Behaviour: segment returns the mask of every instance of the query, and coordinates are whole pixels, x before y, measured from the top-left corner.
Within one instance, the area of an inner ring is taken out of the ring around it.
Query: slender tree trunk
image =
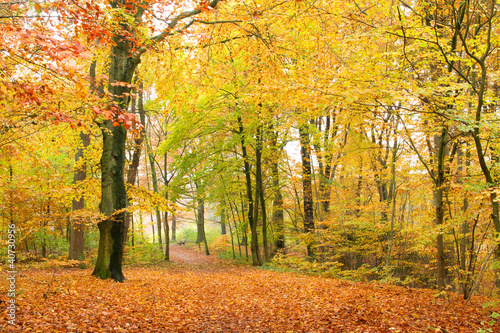
[[[270,260],[270,254],[268,242],[267,227],[267,217],[265,201],[264,194],[264,190],[265,189],[261,188],[260,194],[260,198],[262,209],[261,207],[262,213],[262,232],[263,240],[264,254],[264,258],[266,262]]]
[[[435,223],[438,228],[442,228],[444,221],[444,205],[443,201],[444,193],[444,187],[447,180],[447,175],[445,161],[449,151],[447,141],[447,128],[443,128],[441,135],[436,135],[434,138],[434,144],[436,155],[437,169],[434,175],[434,185],[433,194],[435,210]],[[438,234],[436,239],[437,245],[437,262],[438,266],[437,285],[438,290],[444,290],[446,286],[446,265],[445,250],[443,230],[438,230]]]
[[[168,219],[168,211],[165,211],[164,214],[164,222],[165,242],[165,249],[164,260],[169,261],[170,261],[169,250],[170,239],[169,232],[170,226],[169,228]],[[165,196],[167,200],[168,199],[168,195],[166,194]]]
[[[177,218],[175,210],[175,208],[172,214],[172,223],[171,228],[172,234],[171,238],[175,243],[176,239],[176,230]]]
[[[234,238],[233,231],[231,225],[231,223],[228,219],[228,224],[230,235],[231,241],[232,253],[233,259],[236,259],[235,253],[234,242]]]
[[[246,184],[246,192],[248,204],[248,219],[251,231],[251,241],[252,263],[254,266],[258,266],[262,265],[262,260],[260,254],[258,238],[257,227],[257,218],[255,217],[254,206],[258,202],[254,202],[252,191],[251,173],[250,166],[248,159],[247,148],[245,141],[244,130],[242,121],[241,117],[238,117],[240,139],[242,150],[242,156],[244,163],[244,169]]]
[[[227,234],[226,225],[226,215],[225,208],[223,206],[223,202],[221,205],[221,235],[225,235]]]
[[[239,254],[239,257],[242,257],[241,249],[240,238],[238,231],[239,226],[241,226],[241,222],[239,216],[236,203],[234,203],[234,209],[233,211],[233,206],[230,200],[229,203],[233,220],[234,221],[234,225],[236,236]],[[238,219],[239,220],[239,224],[237,226],[236,221]],[[237,219],[236,219],[234,212],[235,209],[236,211],[236,213]]]
[[[195,184],[197,191],[198,198],[197,221],[197,243],[199,244],[204,243],[205,251],[206,255],[209,255],[209,251],[207,242],[206,238],[205,227],[205,217],[204,219],[205,210],[204,199],[203,194],[200,187],[196,181]]]
[[[330,149],[330,136],[331,118],[329,114],[326,118],[326,122],[324,136],[325,163],[325,169],[324,173],[320,182],[320,186],[321,200],[323,211],[326,219],[328,218],[330,210],[331,184],[329,184],[331,172],[332,159]]]
[[[155,163],[153,154],[150,151],[148,155],[149,156],[149,160],[151,169],[151,175],[153,190],[154,193],[159,193],[158,186],[158,182],[157,175],[155,167]],[[156,212],[157,228],[158,232],[159,248],[163,251],[162,233],[161,222],[161,215],[160,211],[158,207],[157,206],[155,210]]]
[[[169,231],[170,229],[168,222],[168,211],[164,211],[164,222],[165,244],[165,255],[164,259],[167,261],[170,261],[169,251],[170,239]],[[165,192],[164,196],[167,202],[169,198],[168,188],[169,186],[168,176],[167,171],[168,171],[167,164],[168,159],[167,158],[167,153],[165,153],[164,156],[164,170],[163,174],[164,180]]]
[[[137,177],[138,169],[140,163],[140,159],[142,150],[142,145],[144,141],[144,129],[141,130],[139,135],[134,141],[133,153],[132,160],[129,166],[127,174],[127,184],[131,185],[135,185]],[[137,104],[137,110],[139,114],[141,125],[145,128],[145,112],[143,102],[143,86],[142,81],[139,85],[138,99]],[[128,236],[129,225],[132,218],[132,214],[130,212],[126,212],[125,219],[125,235],[124,240],[127,242]],[[131,111],[135,114],[136,108],[136,103],[135,97],[132,101]]]
[[[197,237],[196,242],[197,244],[201,244],[204,240],[204,235],[203,231],[204,227],[204,215],[205,213],[204,200],[201,196],[201,194],[197,194],[199,195],[197,201],[198,201],[197,212]],[[196,186],[198,188],[199,188],[197,184]]]
[[[301,126],[299,129],[300,135],[301,156],[302,166],[302,178],[303,192],[304,232],[309,235],[309,239],[307,242],[307,255],[310,260],[313,260],[315,255],[314,246],[315,246],[314,238],[315,224],[314,226],[313,203],[312,181],[311,158],[311,151],[309,143],[309,137],[308,132],[305,126]]]
[[[468,220],[464,218],[461,228],[461,235],[462,235],[460,243],[460,256],[459,260],[460,268],[463,273],[460,276],[461,283],[460,284],[460,291],[463,295],[465,300],[470,298],[469,291],[470,274],[468,274],[467,259],[467,247],[470,241]],[[458,171],[459,177],[462,176],[463,168],[463,164],[462,160],[463,154],[462,150],[460,149],[457,154],[458,166]],[[463,197],[463,204],[461,210],[464,217],[468,209],[469,203],[467,193]],[[470,152],[467,146],[465,166],[466,164],[466,176],[469,177],[470,157]],[[459,183],[463,182],[459,178]]]
[[[84,222],[80,216],[73,219],[70,229],[70,239],[69,260],[84,260]],[[78,164],[84,153],[84,149],[88,147],[90,143],[90,135],[80,131],[80,139],[83,146],[78,148],[75,158],[75,163]],[[74,175],[74,185],[86,179],[86,165],[84,162]],[[72,204],[72,210],[77,211],[85,208],[85,202],[83,194],[82,194],[79,200],[73,199]]]
[[[444,248],[444,242],[443,235],[442,231],[438,231],[437,240],[437,253],[438,269],[437,286],[438,290],[444,290],[445,286],[446,276],[446,268]],[[442,226],[444,221],[443,188],[435,188],[433,194],[434,198],[435,212],[435,224],[438,226]]]
[[[130,218],[131,225],[131,229],[132,233],[131,234],[131,240],[132,250],[135,246],[135,233],[134,218],[133,214],[130,214],[129,218]]]
[[[255,204],[254,217],[256,225],[258,221],[259,206],[259,202],[261,207],[260,211],[262,212],[262,231],[263,237],[264,255],[264,259],[267,261],[269,258],[269,252],[267,236],[267,226],[265,204],[263,189],[262,172],[262,129],[261,125],[257,128],[256,139],[256,146],[255,150],[256,156],[256,168],[255,175],[256,173],[255,182]],[[260,247],[257,248],[260,255]]]
[[[145,160],[146,178],[147,190],[150,191],[149,173],[148,162],[149,157],[148,156],[146,157],[145,155]],[[156,240],[155,235],[154,220],[153,215],[154,214],[150,213],[150,221],[152,229],[153,242],[154,244]]]
[[[275,231],[275,240],[274,244],[276,251],[282,251],[285,247],[284,222],[283,203],[283,199],[280,187],[279,170],[278,159],[276,155],[274,160],[271,164],[271,171],[272,175],[274,196],[273,199],[273,214],[272,218]],[[274,146],[275,156],[278,152],[277,147],[277,138],[278,134],[273,132],[272,143],[273,148]]]

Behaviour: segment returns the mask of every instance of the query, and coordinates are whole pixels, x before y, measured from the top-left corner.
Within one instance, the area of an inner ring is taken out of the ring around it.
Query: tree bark
[[[70,227],[70,239],[69,260],[84,260],[84,222],[81,217],[74,218]],[[80,139],[83,146],[80,145],[75,156],[75,163],[77,164],[83,158],[84,150],[90,143],[90,135],[82,132],[80,132]],[[81,167],[74,173],[74,185],[86,179],[86,165],[84,162]],[[83,193],[79,200],[73,199],[72,204],[72,209],[74,212],[85,208],[85,202]]]
[[[176,229],[177,219],[175,211],[175,209],[172,214],[172,220],[171,231],[172,235],[171,237],[172,241],[176,242]]]
[[[200,193],[199,194],[200,190],[199,186],[196,182],[195,184],[198,193],[196,194],[198,195],[197,202],[198,202],[197,209],[197,235],[196,244],[201,244],[204,240],[204,235],[203,231],[204,227],[204,217],[205,211],[204,200]]]
[[[225,235],[227,234],[226,225],[226,214],[225,209],[222,202],[221,207],[221,235]]]
[[[125,217],[125,212],[124,210],[127,206],[127,196],[124,175],[126,130],[121,126],[114,126],[110,120],[106,120],[101,126],[103,135],[103,151],[101,159],[101,168],[102,172],[101,191],[102,193],[100,207],[101,213],[108,217],[105,220],[98,223],[100,235],[98,255],[95,267],[92,274],[103,279],[111,278],[121,283],[124,279],[122,268],[123,245],[125,225],[124,223]]]
[[[262,230],[264,253],[264,260],[268,261],[270,257],[269,253],[269,249],[267,235],[267,219],[263,185],[262,176],[262,150],[263,140],[262,125],[259,125],[257,129],[256,138],[256,199],[255,201],[260,203],[262,215]],[[257,221],[258,211],[255,215],[256,222]],[[256,204],[256,210],[258,210],[258,205]]]
[[[158,193],[158,182],[157,175],[155,167],[154,157],[152,153],[150,151],[149,155],[149,159],[151,170],[151,176],[152,180],[153,190],[154,193]],[[160,211],[157,206],[156,211],[157,226],[158,234],[159,246],[162,251],[163,251],[162,233],[161,222],[161,215]]]
[[[304,232],[308,235],[307,246],[307,255],[310,260],[313,260],[315,255],[314,246],[314,235],[315,227],[314,223],[313,206],[312,178],[311,157],[311,150],[309,142],[309,135],[306,126],[302,125],[299,129],[301,150],[302,172],[303,197],[304,227]]]
[[[247,148],[244,135],[244,130],[242,120],[240,116],[238,118],[239,132],[242,151],[242,156],[244,163],[244,169],[246,184],[246,193],[248,204],[248,218],[251,231],[251,241],[252,263],[255,266],[260,266],[263,264],[262,259],[260,253],[258,237],[257,230],[257,222],[254,216],[254,201],[252,191],[251,173],[250,166],[248,159]]]
[[[285,247],[284,222],[283,203],[283,199],[280,187],[279,168],[277,154],[278,154],[277,143],[277,137],[278,135],[276,131],[272,136],[272,141],[271,145],[273,146],[275,155],[275,160],[271,164],[271,171],[272,175],[274,196],[273,197],[273,214],[272,219],[275,230],[275,235],[276,235],[274,244],[276,251],[282,251]]]
[[[435,210],[435,223],[438,228],[442,228],[444,221],[444,206],[443,202],[444,192],[444,187],[446,184],[448,174],[445,162],[449,152],[447,141],[448,133],[448,129],[443,127],[441,134],[434,137],[434,149],[436,153],[436,169],[434,173],[434,184],[433,195]],[[438,265],[437,286],[438,290],[444,290],[446,286],[446,264],[444,238],[443,231],[438,229],[438,234],[436,238],[437,248],[437,261]]]
[[[127,197],[124,174],[125,160],[125,147],[127,135],[127,131],[122,125],[114,126],[112,120],[104,120],[99,124],[103,135],[103,149],[101,159],[101,170],[102,174],[101,187],[101,197],[100,210],[107,218],[98,224],[100,235],[98,254],[96,265],[92,274],[104,279],[109,278],[119,282],[123,281],[122,265],[123,247],[125,228],[125,210],[127,206]],[[127,85],[116,85],[117,82],[131,83],[136,68],[140,60],[131,56],[132,44],[125,35],[115,35],[112,39],[114,43],[110,58],[110,65],[108,73],[109,81],[108,90],[113,99],[112,109],[126,111],[129,103],[130,89]],[[113,8],[121,7],[121,3],[112,1]]]
[[[143,86],[142,81],[139,86],[137,109],[140,119],[141,124],[143,128],[140,132],[139,136],[134,140],[133,154],[132,159],[127,174],[127,184],[131,185],[133,186],[136,182],[139,164],[140,164],[140,158],[142,150],[142,145],[144,141],[144,137],[145,119],[145,112],[143,102]],[[128,236],[128,232],[131,219],[132,221],[132,216],[130,212],[127,212],[125,216],[125,235],[124,240],[126,243]],[[135,113],[135,97],[132,103],[132,113]],[[132,230],[133,233],[133,227]]]
[[[164,222],[165,244],[165,249],[164,258],[166,261],[170,261],[169,251],[170,239],[169,231],[170,229],[168,222],[168,213],[167,209],[164,213]],[[164,196],[167,201],[168,201],[169,197],[168,188],[169,184],[167,170],[168,172],[167,165],[167,153],[165,153],[164,156],[164,170],[163,174],[164,180],[165,192]]]

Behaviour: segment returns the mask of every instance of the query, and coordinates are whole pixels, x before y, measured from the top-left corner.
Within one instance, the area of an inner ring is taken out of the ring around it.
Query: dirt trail
[[[212,254],[209,256],[205,255],[205,253],[200,251],[196,246],[172,244],[170,244],[169,248],[170,256],[170,260],[174,263],[179,263],[189,265],[198,265],[196,266],[211,265],[220,263],[220,259],[218,259],[216,255]]]

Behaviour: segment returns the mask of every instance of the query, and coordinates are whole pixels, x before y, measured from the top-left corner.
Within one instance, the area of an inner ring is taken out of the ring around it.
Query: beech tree
[[[151,8],[152,4],[145,2],[141,3],[134,1],[109,1],[109,8],[113,10],[115,23],[114,28],[111,32],[107,89],[112,103],[101,111],[106,117],[99,122],[103,137],[103,148],[101,160],[102,183],[100,211],[107,217],[98,224],[100,235],[97,261],[92,274],[104,279],[109,278],[122,283],[124,277],[122,270],[123,244],[125,229],[125,216],[127,205],[127,198],[124,175],[125,159],[125,145],[127,137],[127,130],[132,123],[128,120],[123,121],[123,115],[128,109],[133,78],[143,54],[156,44],[161,42],[166,38],[176,33],[175,29],[184,30],[194,23],[192,19],[182,27],[178,27],[186,20],[210,8],[215,8],[220,0],[214,0],[209,3],[204,0],[199,4],[199,8],[180,12],[167,21],[166,26],[160,33],[142,42],[135,38],[143,34],[137,29],[145,22],[144,14],[147,8]]]

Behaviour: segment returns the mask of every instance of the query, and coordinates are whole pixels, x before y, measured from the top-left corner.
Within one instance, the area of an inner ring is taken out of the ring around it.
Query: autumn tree
[[[179,30],[186,29],[195,21],[186,22],[183,28],[178,27],[185,21],[205,10],[216,7],[219,1],[215,0],[209,3],[202,1],[197,9],[177,12],[164,24],[163,30],[149,39],[139,27],[144,24],[151,22],[151,18],[144,14],[153,4],[130,1],[123,2],[111,1],[107,5],[113,19],[109,34],[109,62],[107,73],[106,89],[109,96],[110,102],[105,108],[98,111],[103,117],[98,121],[103,137],[103,150],[101,160],[102,182],[102,190],[100,210],[107,218],[98,224],[100,236],[98,256],[93,275],[103,278],[110,278],[121,282],[124,278],[121,265],[123,253],[123,241],[125,229],[125,213],[127,205],[127,199],[124,172],[125,162],[125,145],[127,137],[127,130],[132,123],[126,116],[131,97],[132,80],[143,54],[156,44],[161,42]]]

